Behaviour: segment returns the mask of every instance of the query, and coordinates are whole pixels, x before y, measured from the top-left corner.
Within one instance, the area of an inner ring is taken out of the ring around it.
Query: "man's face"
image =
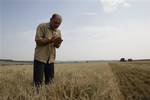
[[[56,29],[60,26],[61,22],[61,19],[58,17],[56,17],[52,19],[51,18],[50,25],[52,29]]]

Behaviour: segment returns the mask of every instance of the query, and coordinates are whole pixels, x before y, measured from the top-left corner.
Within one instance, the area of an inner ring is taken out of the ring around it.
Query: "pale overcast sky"
[[[19,60],[33,60],[34,55],[35,43],[34,38],[37,25],[44,22],[48,22],[50,17],[53,13],[57,13],[61,14],[63,18],[63,22],[60,27],[64,41],[61,46],[57,51],[57,60],[61,61],[76,60],[107,60],[120,59],[121,57],[137,59],[141,59],[150,58],[150,12],[150,0],[1,0],[0,5],[0,58]]]

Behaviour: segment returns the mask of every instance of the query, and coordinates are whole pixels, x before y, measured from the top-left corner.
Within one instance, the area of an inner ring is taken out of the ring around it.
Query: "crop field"
[[[150,100],[150,62],[140,62],[128,63],[124,62],[126,63],[111,63],[110,65],[112,68],[112,70],[117,80],[118,86],[125,99],[126,100]]]
[[[97,62],[81,63],[55,64],[55,74],[54,83],[51,84],[46,86],[44,84],[38,89],[38,93],[36,87],[34,87],[32,82],[33,78],[33,66],[31,65],[0,64],[0,100],[150,100],[150,61],[144,61],[122,62],[114,62],[110,61],[112,62]]]

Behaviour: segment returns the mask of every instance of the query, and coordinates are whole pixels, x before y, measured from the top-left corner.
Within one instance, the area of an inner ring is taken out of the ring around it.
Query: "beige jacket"
[[[37,60],[41,62],[46,63],[49,58],[49,63],[53,63],[55,62],[56,54],[56,49],[53,44],[47,44],[49,45],[40,46],[36,45],[34,57],[34,60]],[[35,41],[41,38],[45,38],[46,37],[50,39],[51,39],[53,35],[60,37],[61,37],[61,33],[60,30],[55,30],[55,31],[50,29],[49,24],[50,23],[44,23],[40,24],[37,28],[36,32]]]

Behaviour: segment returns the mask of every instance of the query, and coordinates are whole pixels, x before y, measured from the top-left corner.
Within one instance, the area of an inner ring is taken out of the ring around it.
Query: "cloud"
[[[122,29],[118,27],[108,26],[104,26],[100,27],[96,26],[84,26],[86,27],[82,27],[81,31],[83,31],[81,32],[87,34],[94,39],[104,39],[118,35],[120,35],[122,33]]]
[[[94,42],[95,43],[105,42],[108,41],[112,41],[112,39],[115,39],[116,41],[119,40],[125,40],[126,38],[126,33],[125,35],[126,30],[125,29],[121,27],[111,26],[101,26],[103,27],[97,26],[85,26],[77,28],[64,31],[64,38],[67,39],[68,43],[76,41],[75,43],[77,43],[75,44],[79,43],[79,46],[82,42],[83,44],[88,42],[90,43]]]
[[[125,41],[124,36],[124,29],[120,28],[121,27],[111,26],[102,26],[84,25],[86,26],[78,27],[77,27],[73,29],[64,30],[64,32],[62,33],[64,40],[63,45],[61,49],[60,57],[63,57],[58,59],[64,59],[64,57],[65,55],[65,59],[69,60],[72,59],[80,60],[91,59],[105,59],[105,56],[107,56],[108,52],[110,53],[109,50],[111,50],[111,49],[113,42],[118,43],[120,43],[117,41]],[[106,53],[107,51],[107,54]],[[100,58],[101,57],[103,58]]]
[[[103,6],[104,12],[106,13],[110,13],[120,8],[121,7],[129,7],[130,5],[128,2],[128,0],[100,0]]]

